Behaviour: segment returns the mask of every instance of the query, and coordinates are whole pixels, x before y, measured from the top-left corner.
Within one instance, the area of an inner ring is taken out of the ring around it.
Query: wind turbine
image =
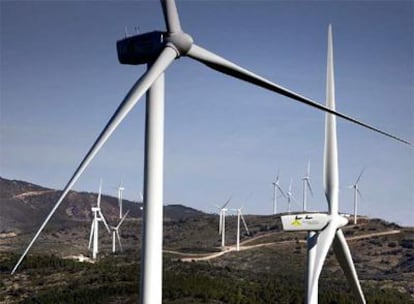
[[[225,203],[225,204],[220,207],[221,206],[216,205],[216,206],[219,210],[219,235],[220,233],[222,238],[221,241],[221,246],[224,250],[225,244],[225,221],[226,213],[228,210],[226,207],[229,203],[231,199],[231,196]]]
[[[354,184],[349,187],[353,189],[354,189],[354,224],[357,224],[357,214],[358,200],[358,196],[360,196],[362,198],[361,192],[359,190],[359,182],[364,171],[363,169],[360,174]]]
[[[329,209],[328,214],[305,214],[286,216],[282,217],[282,223],[285,230],[292,231],[316,231],[308,240],[307,294],[307,304],[318,304],[318,288],[319,278],[330,247],[333,245],[334,252],[343,270],[358,303],[365,303],[365,299],[361,288],[355,268],[349,248],[341,228],[347,224],[349,221],[338,213],[339,206],[339,179],[338,156],[336,124],[336,117],[331,114],[326,114],[325,127],[324,170],[323,178],[324,187]],[[326,101],[328,107],[334,110],[335,106],[334,72],[333,61],[332,26],[329,24],[328,36],[327,74]]]
[[[274,215],[277,214],[277,193],[279,190],[279,192],[282,196],[286,198],[286,196],[284,192],[279,183],[279,171],[275,181],[272,183],[273,187],[273,213]]]
[[[310,182],[310,161],[308,161],[307,171],[305,176],[302,178],[303,184],[303,211],[307,211],[307,190],[308,192],[308,189],[313,197],[313,193]]]
[[[122,224],[126,218],[129,212],[129,209],[123,216],[117,225],[118,226],[111,226],[112,236],[112,252],[115,253],[116,251],[116,238],[118,239],[119,245],[120,250],[122,251],[122,246],[119,233],[119,229]]]
[[[95,261],[98,251],[98,247],[99,229],[99,222],[102,222],[110,234],[110,230],[108,225],[101,211],[100,206],[101,200],[102,184],[102,180],[101,180],[99,188],[99,192],[97,200],[97,205],[96,207],[92,207],[91,209],[94,215],[93,220],[91,225],[91,229],[88,248],[91,249],[91,245],[93,245],[92,248],[92,257]]]
[[[122,219],[123,215],[122,203],[123,195],[122,197],[123,192],[125,189],[126,188],[122,187],[122,182],[121,182],[118,188],[118,196],[119,212],[119,219]]]
[[[293,183],[293,179],[291,179],[287,194],[288,208],[288,213],[291,213],[291,205],[292,201],[296,201],[296,200],[293,195],[292,189]]]
[[[241,67],[195,44],[191,36],[182,30],[176,5],[174,0],[161,0],[162,8],[167,30],[150,32],[127,37],[117,42],[118,59],[123,64],[147,64],[147,70],[133,86],[119,106],[73,174],[64,188],[60,197],[32,239],[13,269],[12,274],[14,273],[54,213],[75,183],[114,131],[143,95],[147,92],[145,134],[144,181],[144,220],[141,265],[141,283],[140,302],[146,304],[162,303],[162,242],[163,186],[164,100],[164,73],[174,60],[180,57],[187,56],[206,65],[212,69],[290,98],[312,107],[338,116],[353,123],[360,125],[411,146],[411,143],[346,115],[330,109],[325,106],[276,84]]]
[[[236,250],[239,251],[240,245],[240,218],[242,221],[245,229],[247,233],[248,234],[249,234],[249,230],[243,215],[241,210],[242,210],[243,207],[239,207],[241,208],[235,209],[232,210],[237,211],[237,237],[236,246]]]

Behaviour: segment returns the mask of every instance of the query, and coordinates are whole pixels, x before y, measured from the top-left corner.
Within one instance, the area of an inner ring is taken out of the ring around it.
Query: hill
[[[72,192],[68,201],[63,203],[57,215],[39,239],[15,276],[10,276],[9,272],[48,210],[60,192],[24,182],[0,179],[1,206],[7,208],[9,223],[15,224],[5,228],[0,237],[0,303],[136,303],[138,298],[138,281],[142,215],[139,204],[131,202],[127,205],[132,211],[120,230],[124,252],[111,254],[111,237],[104,229],[100,230],[100,251],[98,260],[95,264],[81,263],[65,258],[75,255],[90,255],[87,249],[90,226],[90,206],[96,202],[97,193],[82,193]],[[303,282],[306,257],[305,233],[286,233],[281,230],[280,216],[245,215],[251,234],[242,233],[241,252],[234,251],[236,231],[236,216],[228,216],[226,220],[227,250],[220,253],[220,237],[217,232],[218,215],[205,213],[180,205],[169,205],[164,208],[164,303],[303,303]],[[378,219],[360,218],[358,225],[348,225],[344,229],[368,303],[413,303],[414,287],[414,228],[406,228]],[[352,298],[341,270],[334,256],[330,253],[321,276],[320,285],[320,303],[350,303]],[[102,208],[110,220],[116,222],[118,214],[116,197],[103,196]],[[20,223],[20,219],[33,219],[26,223]],[[4,215],[2,211],[0,219],[3,223]]]

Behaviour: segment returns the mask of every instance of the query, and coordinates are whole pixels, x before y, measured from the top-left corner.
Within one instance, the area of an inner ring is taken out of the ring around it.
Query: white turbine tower
[[[64,188],[60,197],[32,239],[13,269],[14,273],[54,213],[78,179],[114,131],[144,94],[147,92],[145,132],[144,183],[144,210],[142,252],[140,302],[144,304],[157,304],[162,302],[162,250],[163,188],[164,124],[164,73],[173,62],[180,57],[187,56],[217,71],[279,94],[323,111],[334,114],[344,119],[375,131],[409,145],[412,143],[368,125],[351,117],[330,109],[325,106],[276,84],[227,60],[200,46],[195,44],[191,36],[182,30],[176,5],[174,0],[161,0],[167,31],[155,31],[136,35],[125,38],[117,42],[118,58],[121,63],[134,65],[147,64],[147,70],[133,86],[119,106],[73,174]]]
[[[226,208],[229,203],[231,199],[231,196],[225,203],[225,204],[220,207],[221,206],[216,205],[216,206],[219,210],[219,234],[221,234],[221,246],[223,250],[225,246],[225,222],[226,212],[229,210]]]
[[[313,193],[310,182],[310,161],[308,161],[307,171],[305,176],[302,178],[303,184],[303,211],[307,211],[307,195],[308,189],[311,194],[313,197]]]
[[[358,200],[358,196],[362,198],[362,195],[359,189],[359,182],[363,174],[364,170],[362,170],[360,174],[354,184],[349,187],[352,188],[354,193],[354,224],[357,224],[357,216]]]
[[[286,196],[284,192],[279,183],[280,179],[279,178],[279,172],[278,174],[275,181],[273,183],[272,181],[273,189],[273,213],[274,215],[277,214],[277,192],[279,192],[282,196],[286,198]]]
[[[118,188],[118,196],[119,212],[119,218],[120,220],[123,216],[122,200],[123,198],[123,192],[125,189],[126,188],[122,187],[122,182],[121,182]]]
[[[90,235],[88,248],[91,249],[91,245],[92,247],[92,258],[95,260],[98,253],[98,249],[99,229],[99,222],[102,222],[110,234],[110,230],[108,225],[101,211],[100,206],[101,200],[102,184],[102,180],[101,180],[99,188],[99,192],[97,200],[97,205],[96,207],[92,207],[91,209],[93,213],[93,219],[92,221]]]
[[[129,212],[129,209],[123,216],[117,225],[118,226],[111,226],[112,236],[112,252],[115,253],[116,251],[116,237],[118,240],[120,251],[123,251],[119,233],[119,229],[122,224],[126,218]]]
[[[237,211],[237,235],[236,246],[236,250],[239,251],[240,247],[240,220],[242,220],[246,233],[249,234],[249,230],[243,215],[241,210],[242,210],[243,207],[239,207],[241,208],[235,209],[232,210]]]
[[[331,114],[326,114],[325,129],[324,172],[323,176],[325,192],[329,208],[328,214],[306,214],[286,216],[282,217],[283,226],[285,230],[295,231],[315,231],[316,233],[308,239],[307,293],[306,298],[306,303],[311,304],[318,304],[318,288],[319,278],[330,247],[333,245],[334,252],[343,270],[358,303],[365,304],[365,299],[358,278],[349,248],[341,228],[347,224],[349,220],[338,214],[339,186],[338,151],[337,144],[336,117]],[[333,63],[332,28],[330,24],[328,32],[328,50],[326,102],[328,107],[334,110],[335,106],[334,72]]]

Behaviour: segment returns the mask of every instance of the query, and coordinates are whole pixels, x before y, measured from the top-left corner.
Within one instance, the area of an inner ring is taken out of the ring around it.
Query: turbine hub
[[[177,56],[181,56],[186,55],[191,48],[193,44],[193,40],[191,36],[189,34],[182,32],[178,32],[176,33],[171,33],[166,37],[165,41],[166,41],[168,46],[172,47],[177,52]]]
[[[338,228],[345,226],[348,224],[348,219],[345,217],[340,215],[336,215],[335,214],[334,219],[338,224]]]

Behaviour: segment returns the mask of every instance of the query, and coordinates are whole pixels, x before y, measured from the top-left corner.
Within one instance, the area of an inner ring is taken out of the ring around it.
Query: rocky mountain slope
[[[24,182],[0,179],[0,197],[2,232],[0,236],[0,303],[136,303],[138,298],[138,280],[142,217],[141,204],[125,202],[126,209],[131,209],[131,216],[127,218],[120,230],[124,252],[111,254],[111,235],[100,228],[100,252],[96,264],[74,262],[63,258],[75,255],[89,256],[88,245],[91,217],[90,208],[96,201],[97,193],[72,193],[36,243],[16,276],[9,276],[11,268],[59,195],[58,191]],[[304,233],[286,233],[281,230],[280,216],[245,215],[250,234],[243,232],[240,252],[233,250],[236,239],[236,216],[228,216],[226,222],[226,250],[221,253],[218,229],[218,215],[205,213],[180,205],[169,205],[164,208],[164,303],[303,303],[303,281],[306,262],[306,245]],[[358,225],[348,224],[344,229],[368,303],[414,303],[414,228],[404,227],[378,219],[360,218]],[[352,297],[342,272],[334,256],[330,253],[321,276],[320,285],[320,303],[352,303]],[[116,197],[103,196],[102,208],[111,223],[116,223],[118,214]]]

